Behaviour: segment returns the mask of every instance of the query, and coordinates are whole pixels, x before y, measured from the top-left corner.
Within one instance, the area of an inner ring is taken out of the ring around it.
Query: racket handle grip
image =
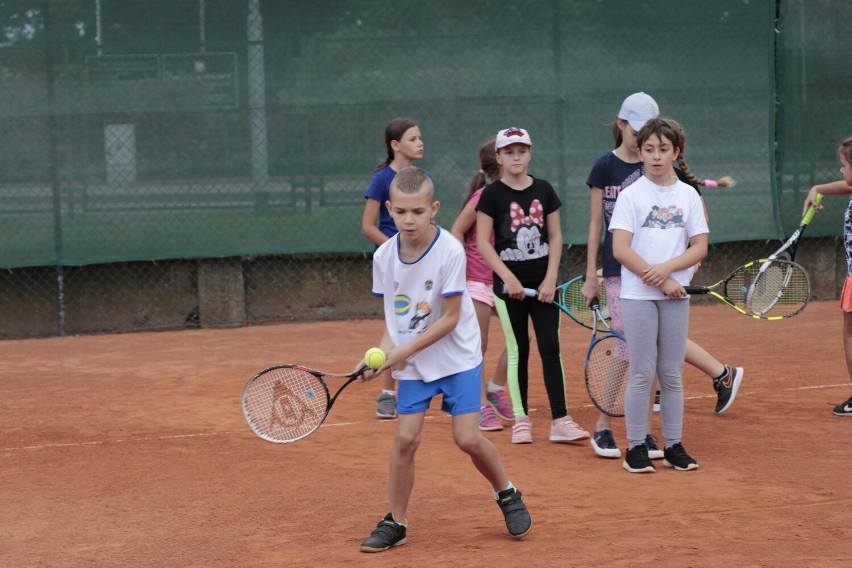
[[[701,286],[696,286],[690,285],[688,286],[684,286],[684,290],[685,290],[687,294],[699,294],[703,292],[705,287]]]
[[[530,297],[537,297],[538,295],[538,291],[534,289],[528,288],[523,288],[525,296]],[[509,293],[507,287],[504,283],[502,287],[502,292],[505,294]]]
[[[810,223],[816,213],[816,209],[813,205],[809,207],[803,220],[803,224],[806,225],[810,224]],[[815,200],[816,205],[819,206],[824,198],[823,194],[817,193]]]

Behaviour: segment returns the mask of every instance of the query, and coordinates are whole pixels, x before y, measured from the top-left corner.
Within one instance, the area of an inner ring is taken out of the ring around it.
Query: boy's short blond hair
[[[410,194],[419,192],[422,189],[426,189],[430,194],[429,198],[431,201],[434,196],[434,186],[432,180],[423,169],[415,166],[409,166],[399,171],[393,179],[390,189],[391,191],[396,190],[401,192]]]

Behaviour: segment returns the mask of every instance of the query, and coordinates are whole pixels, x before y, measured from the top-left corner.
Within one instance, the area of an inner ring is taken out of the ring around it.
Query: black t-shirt
[[[531,185],[522,190],[515,190],[499,180],[485,187],[476,209],[492,217],[494,226],[494,247],[500,258],[525,287],[538,288],[547,273],[549,249],[547,226],[547,215],[559,209],[562,204],[551,184],[546,181],[534,178]],[[494,290],[501,291],[503,283],[495,273]]]

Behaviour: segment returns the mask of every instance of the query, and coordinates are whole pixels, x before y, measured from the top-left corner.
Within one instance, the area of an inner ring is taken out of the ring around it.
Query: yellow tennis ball
[[[384,365],[386,358],[385,353],[380,348],[374,347],[367,350],[364,356],[364,361],[369,368],[376,370],[380,368]]]

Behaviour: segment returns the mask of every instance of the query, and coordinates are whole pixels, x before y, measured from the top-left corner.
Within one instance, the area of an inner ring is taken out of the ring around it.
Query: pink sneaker
[[[490,405],[486,405],[480,410],[479,421],[479,429],[483,431],[496,431],[503,430],[503,426],[496,416],[495,411]]]
[[[567,416],[557,420],[552,423],[550,436],[549,440],[553,442],[567,442],[585,439],[590,437],[589,433],[581,428],[577,423]]]
[[[519,444],[532,443],[533,441],[531,432],[532,426],[530,419],[526,416],[520,417],[521,416],[515,418],[515,423],[512,428],[512,443]]]
[[[513,407],[509,397],[505,390],[494,392],[486,392],[486,397],[487,401],[495,411],[500,418],[507,421],[514,420],[515,416],[513,411]]]

